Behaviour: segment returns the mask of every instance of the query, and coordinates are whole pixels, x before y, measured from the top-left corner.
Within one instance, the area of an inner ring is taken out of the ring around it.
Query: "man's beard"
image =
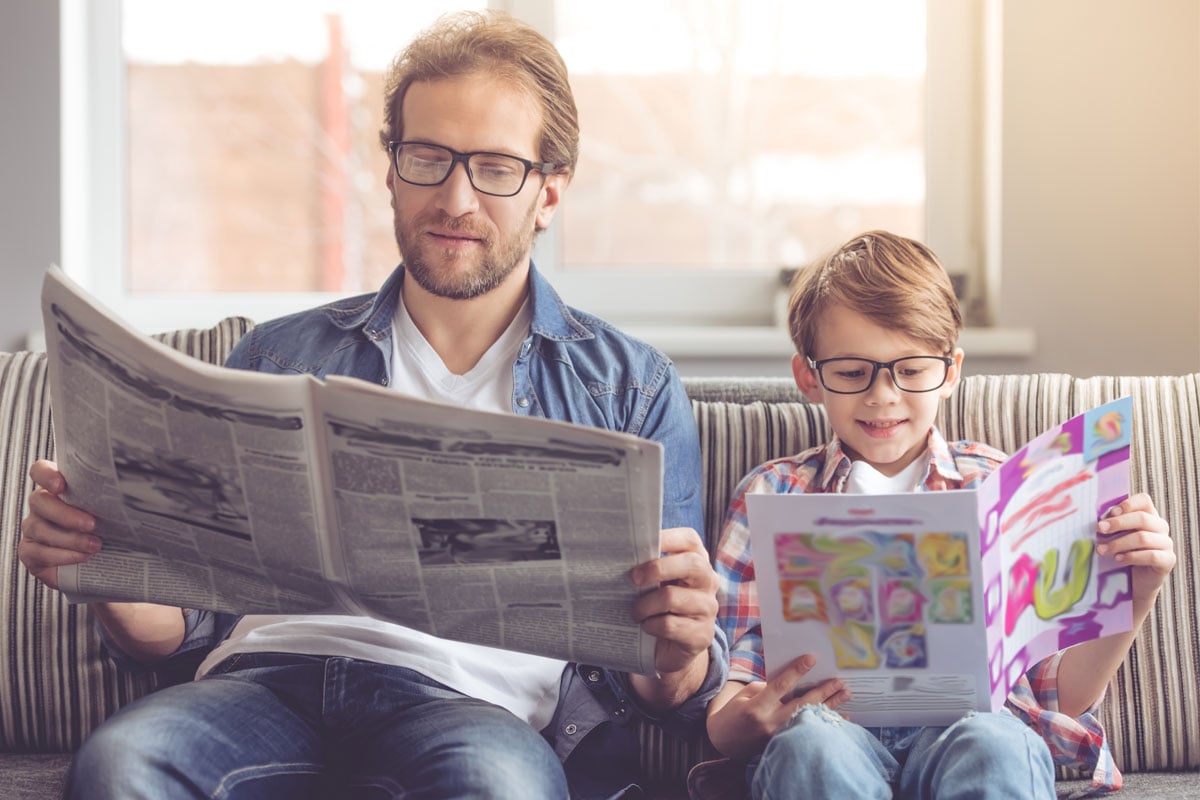
[[[452,269],[440,269],[430,265],[438,256],[426,259],[422,251],[428,248],[437,249],[436,243],[422,242],[419,232],[414,238],[398,219],[394,222],[395,235],[407,277],[411,277],[422,289],[436,296],[457,300],[468,300],[484,295],[498,287],[518,266],[528,258],[537,232],[533,222],[536,212],[536,199],[512,236],[506,237],[497,229],[494,238],[484,226],[474,226],[460,219],[444,217],[431,222],[440,229],[463,234],[480,240],[482,250],[479,263],[466,274],[458,274]],[[454,261],[471,257],[464,254],[447,256]],[[419,219],[413,228],[426,228]]]

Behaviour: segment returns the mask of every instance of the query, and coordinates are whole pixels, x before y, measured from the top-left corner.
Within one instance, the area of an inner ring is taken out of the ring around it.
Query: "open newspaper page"
[[[239,613],[332,612],[346,608],[325,578],[323,519],[308,411],[310,394],[320,384],[313,378],[270,376],[215,367],[184,355],[137,333],[100,308],[54,266],[43,281],[43,311],[58,464],[68,483],[67,501],[94,514],[105,547],[85,564],[59,568],[60,587],[73,601],[111,600],[142,601]]]
[[[547,420],[454,407],[417,400],[359,381],[330,377],[316,401],[330,465],[337,549],[333,564],[367,614],[446,638],[645,673],[653,672],[654,640],[630,618],[636,591],[628,576],[631,566],[659,556],[662,472],[662,445],[629,435]]]

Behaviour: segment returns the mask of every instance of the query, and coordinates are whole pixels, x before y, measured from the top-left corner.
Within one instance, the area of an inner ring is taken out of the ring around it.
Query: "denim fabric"
[[[1055,797],[1053,761],[1045,744],[1035,732],[1009,713],[972,713],[948,727],[868,730],[821,706],[805,706],[788,727],[773,736],[761,757],[749,763],[746,771],[755,800],[783,800],[787,798],[864,798],[916,800],[971,798],[978,800],[1039,800]]]
[[[548,743],[527,725],[503,709],[459,694],[408,669],[347,659],[277,654],[232,656],[204,680],[172,686],[123,708],[85,742],[72,764],[65,796],[74,800],[208,798],[346,798],[350,800],[383,800],[387,798],[567,798],[565,771]]]
[[[514,391],[512,409],[514,414],[551,418],[628,433],[659,442],[664,446],[663,527],[687,526],[702,532],[700,449],[691,407],[673,365],[661,352],[614,329],[605,322],[566,306],[546,280],[531,266],[529,283],[532,312],[531,332],[513,365]],[[559,703],[549,726],[541,732],[565,766],[573,798],[611,797],[638,780],[638,746],[632,720],[646,717],[674,735],[686,736],[702,729],[706,704],[724,683],[728,667],[728,647],[724,635],[717,630],[710,652],[710,667],[700,692],[671,713],[655,717],[639,706],[624,674],[582,664],[572,664],[564,671]],[[230,367],[279,374],[344,375],[387,386],[399,365],[392,364],[392,323],[404,270],[399,266],[377,293],[358,296],[257,325],[239,342],[225,364]],[[190,662],[225,638],[236,624],[237,616],[187,610],[185,642],[171,659]],[[192,690],[180,696],[184,704],[194,695],[200,703],[210,690]],[[234,727],[228,745],[241,747]],[[109,649],[125,664],[116,648],[106,639]],[[580,758],[570,758],[579,747]]]

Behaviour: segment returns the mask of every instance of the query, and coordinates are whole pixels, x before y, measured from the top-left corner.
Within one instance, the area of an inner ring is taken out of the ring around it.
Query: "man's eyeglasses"
[[[889,362],[880,362],[859,358],[834,358],[817,361],[807,358],[810,368],[816,371],[825,389],[836,394],[856,394],[866,392],[871,388],[880,369],[889,370],[894,385],[900,390],[911,393],[919,393],[933,391],[941,387],[947,380],[949,368],[955,361],[950,357],[928,356],[914,356],[897,359]]]
[[[400,142],[388,141],[387,148],[392,157],[397,175],[405,182],[420,186],[434,186],[442,184],[448,177],[457,163],[463,162],[470,182],[476,190],[491,196],[506,197],[515,195],[521,191],[530,172],[535,171],[544,174],[552,174],[558,167],[550,162],[534,162],[511,155],[488,152],[461,153],[442,146],[419,142]]]

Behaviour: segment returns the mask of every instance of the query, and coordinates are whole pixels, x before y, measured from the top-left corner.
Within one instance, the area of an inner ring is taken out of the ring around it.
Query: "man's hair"
[[[461,12],[444,15],[416,37],[393,61],[385,80],[384,124],[380,136],[382,144],[403,139],[401,107],[408,89],[414,82],[434,81],[479,73],[508,82],[526,93],[539,106],[542,116],[542,127],[536,160],[555,163],[564,174],[572,174],[578,157],[579,141],[578,115],[565,64],[555,46],[532,27],[501,11]]]
[[[825,258],[800,271],[793,282],[788,309],[789,332],[799,354],[813,358],[823,312],[831,306],[842,305],[881,326],[929,346],[942,355],[953,351],[963,324],[959,306],[948,274],[932,250],[922,243],[885,231],[878,230],[862,234],[845,243]]]

